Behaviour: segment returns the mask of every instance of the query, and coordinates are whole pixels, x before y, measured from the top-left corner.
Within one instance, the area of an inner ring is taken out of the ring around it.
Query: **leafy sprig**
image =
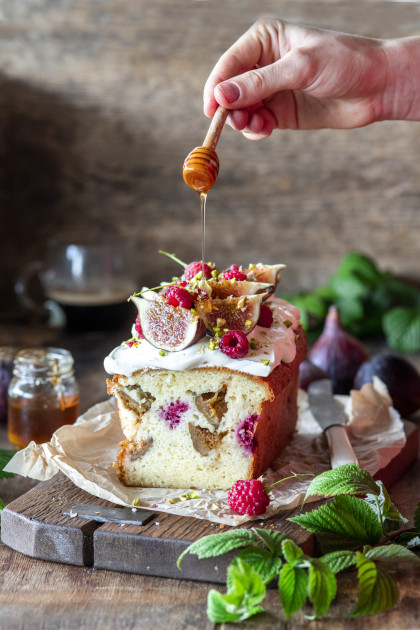
[[[299,514],[289,519],[316,535],[323,554],[319,557],[309,557],[295,542],[279,531],[255,527],[248,529],[242,528],[204,537],[191,544],[178,559],[178,568],[185,554],[194,554],[201,558],[211,558],[236,550],[237,554],[227,569],[227,591],[225,595],[213,589],[208,594],[208,617],[215,623],[242,621],[262,611],[267,585],[277,579],[280,600],[287,620],[310,600],[316,618],[327,613],[336,594],[338,586],[337,575],[344,571],[356,570],[358,589],[358,597],[356,605],[350,616],[354,617],[386,611],[397,603],[399,594],[397,583],[388,568],[389,563],[418,562],[414,549],[420,548],[420,502],[415,511],[413,528],[395,531],[398,526],[407,521],[392,502],[385,487],[354,464],[348,464],[325,472],[314,478],[309,487],[305,499],[309,496],[327,497],[329,502],[308,512]]]
[[[311,336],[316,337],[320,332],[329,308],[333,303],[337,306],[343,327],[350,333],[357,337],[368,337],[384,335],[389,346],[402,352],[420,352],[420,288],[399,279],[386,270],[380,270],[371,258],[359,252],[350,252],[341,261],[337,272],[332,275],[325,286],[306,292],[281,296],[294,304],[300,309],[302,322],[305,329]]]

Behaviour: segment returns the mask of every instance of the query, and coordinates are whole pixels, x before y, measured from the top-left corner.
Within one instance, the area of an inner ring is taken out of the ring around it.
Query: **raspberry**
[[[194,297],[184,288],[176,285],[171,285],[163,290],[162,295],[166,300],[168,304],[175,307],[180,306],[187,309],[190,309],[192,305]]]
[[[172,430],[178,426],[180,422],[182,414],[186,412],[189,408],[188,403],[178,400],[169,404],[170,405],[162,406],[159,410],[159,417],[163,420],[168,423],[170,429]]]
[[[144,337],[142,330],[142,327],[141,327],[139,315],[138,315],[135,322],[135,330],[137,334],[139,339],[145,338]]]
[[[270,498],[264,488],[262,481],[254,479],[248,480],[239,480],[234,483],[230,491],[228,492],[227,499],[230,509],[239,514],[252,516],[264,514],[270,502]]]
[[[259,318],[257,322],[257,325],[263,327],[270,328],[273,322],[273,315],[270,307],[264,304],[261,304]]]
[[[235,359],[239,359],[245,357],[247,354],[249,349],[249,345],[247,337],[243,332],[236,330],[230,330],[223,335],[220,340],[219,345],[220,350],[230,358]]]
[[[239,281],[243,281],[247,280],[247,277],[245,273],[244,273],[239,269],[237,265],[231,265],[231,267],[221,275],[221,280],[229,280],[233,279]]]
[[[202,261],[196,261],[190,263],[186,268],[184,272],[183,277],[188,281],[192,280],[196,275],[202,271]],[[204,273],[206,278],[210,278],[212,271],[209,265],[208,266],[205,262],[204,267]]]
[[[255,450],[257,446],[257,441],[255,435],[255,426],[259,419],[259,414],[252,414],[243,420],[238,426],[236,430],[236,437],[238,441],[244,450],[248,454],[252,454]]]

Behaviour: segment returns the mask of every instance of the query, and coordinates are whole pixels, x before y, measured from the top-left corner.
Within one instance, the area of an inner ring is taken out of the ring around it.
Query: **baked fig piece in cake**
[[[142,307],[133,330],[134,337],[117,348],[105,359],[105,370],[114,377],[108,381],[108,392],[116,398],[121,425],[125,440],[120,444],[115,467],[120,480],[126,485],[149,487],[229,489],[237,479],[257,478],[271,465],[294,435],[298,415],[297,398],[299,367],[306,354],[306,338],[300,326],[298,309],[283,300],[273,297],[259,281],[261,274],[268,273],[264,280],[271,288],[278,279],[278,272],[282,265],[269,267],[260,264],[251,266],[243,281],[244,272],[236,266],[219,276],[214,275],[209,285],[215,288],[213,295],[203,295],[197,278],[175,280],[170,291],[165,289],[159,293],[159,300],[167,300],[160,312],[170,314],[156,321],[156,326],[172,325],[178,316],[184,320],[183,307],[200,316],[200,305],[205,312],[206,335],[175,351],[155,347],[141,331],[150,323],[142,320]],[[252,298],[253,310],[251,319],[248,295]],[[208,326],[209,313],[218,313]],[[241,298],[237,292],[246,290],[246,297]],[[255,290],[249,287],[250,282],[256,282]],[[232,294],[227,291],[231,282]]]

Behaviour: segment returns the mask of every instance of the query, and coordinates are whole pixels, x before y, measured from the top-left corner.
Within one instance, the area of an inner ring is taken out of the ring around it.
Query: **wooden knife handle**
[[[331,467],[334,468],[346,464],[354,464],[359,465],[358,461],[348,436],[346,428],[340,425],[333,425],[325,431],[330,451]]]

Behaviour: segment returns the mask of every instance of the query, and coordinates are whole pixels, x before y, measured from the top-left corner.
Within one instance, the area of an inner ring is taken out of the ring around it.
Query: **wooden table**
[[[206,617],[207,592],[216,585],[190,581],[150,577],[53,563],[29,558],[0,543],[0,628],[56,630],[74,628],[91,630],[98,627],[103,630],[165,628],[181,629],[211,628],[215,626]],[[357,597],[354,574],[341,575],[339,594],[327,617],[319,621],[308,621],[304,615],[312,614],[309,606],[286,623],[276,590],[270,590],[265,603],[266,612],[247,624],[238,624],[236,628],[257,628],[263,630],[282,628],[297,630],[301,628],[346,629],[396,629],[413,630],[420,627],[419,568],[405,565],[398,569],[398,582],[401,596],[399,604],[387,613],[369,618],[345,619]],[[0,343],[5,343],[5,334],[9,342],[26,342],[27,338],[57,343],[72,350],[76,360],[76,369],[83,394],[82,398],[83,410],[105,397],[102,357],[121,338],[121,334],[71,337],[58,332],[39,329],[35,332],[16,327],[0,333]],[[405,515],[412,517],[416,503],[420,500],[420,460],[392,487],[391,494],[393,500]],[[32,480],[16,477],[0,481],[0,496],[7,503],[37,484]],[[5,426],[0,426],[0,447],[9,447]],[[215,586],[223,591],[225,587]]]

